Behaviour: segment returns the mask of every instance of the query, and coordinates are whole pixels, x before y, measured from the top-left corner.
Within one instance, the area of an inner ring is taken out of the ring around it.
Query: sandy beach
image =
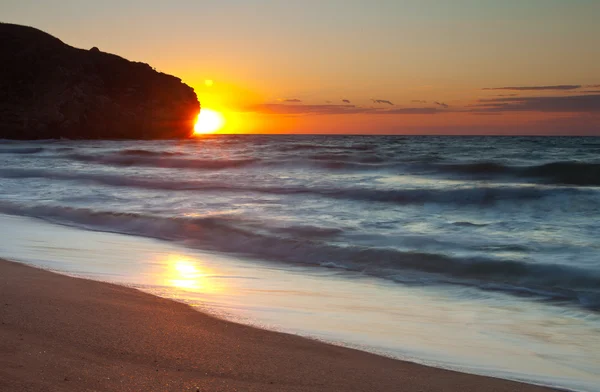
[[[0,267],[0,390],[5,391],[367,391],[541,391],[549,389],[514,382],[438,369],[391,359],[347,348],[334,346],[296,336],[262,330],[221,320],[199,312],[186,305],[146,294],[137,290],[110,284],[69,277],[16,263],[2,260]]]

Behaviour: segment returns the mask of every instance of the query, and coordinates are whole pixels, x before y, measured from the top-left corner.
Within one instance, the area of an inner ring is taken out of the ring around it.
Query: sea
[[[242,323],[309,337],[422,364],[580,391],[600,391],[600,137],[512,137],[215,135],[180,141],[0,141],[0,256],[70,275],[117,283],[190,304],[202,311]]]

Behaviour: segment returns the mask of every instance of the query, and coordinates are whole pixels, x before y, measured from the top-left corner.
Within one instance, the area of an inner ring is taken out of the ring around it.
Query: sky
[[[170,0],[61,0],[0,0],[0,21],[27,25],[39,28],[78,48],[99,48],[135,61],[147,62],[160,71],[175,75],[194,88],[203,107],[221,112],[228,122],[222,132],[263,133],[439,134],[527,134],[600,135],[600,0],[307,0],[295,2],[280,0]]]

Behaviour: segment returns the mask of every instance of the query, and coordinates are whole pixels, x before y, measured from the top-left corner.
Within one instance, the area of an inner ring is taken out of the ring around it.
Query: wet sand
[[[222,320],[199,312],[186,305],[116,285],[69,277],[0,259],[0,391],[285,391],[549,391],[542,387],[439,369],[387,358],[351,349],[331,345],[291,335],[267,331]]]

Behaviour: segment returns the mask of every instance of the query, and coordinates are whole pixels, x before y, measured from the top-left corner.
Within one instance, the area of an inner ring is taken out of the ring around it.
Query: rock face
[[[192,88],[182,83],[179,78],[155,71],[147,64],[129,61],[118,56],[102,52],[96,47],[89,50],[78,49],[65,44],[57,38],[31,27],[0,23],[0,138],[21,139],[43,139],[58,138],[81,139],[156,139],[189,137],[193,132],[193,126],[200,109],[200,104]]]

